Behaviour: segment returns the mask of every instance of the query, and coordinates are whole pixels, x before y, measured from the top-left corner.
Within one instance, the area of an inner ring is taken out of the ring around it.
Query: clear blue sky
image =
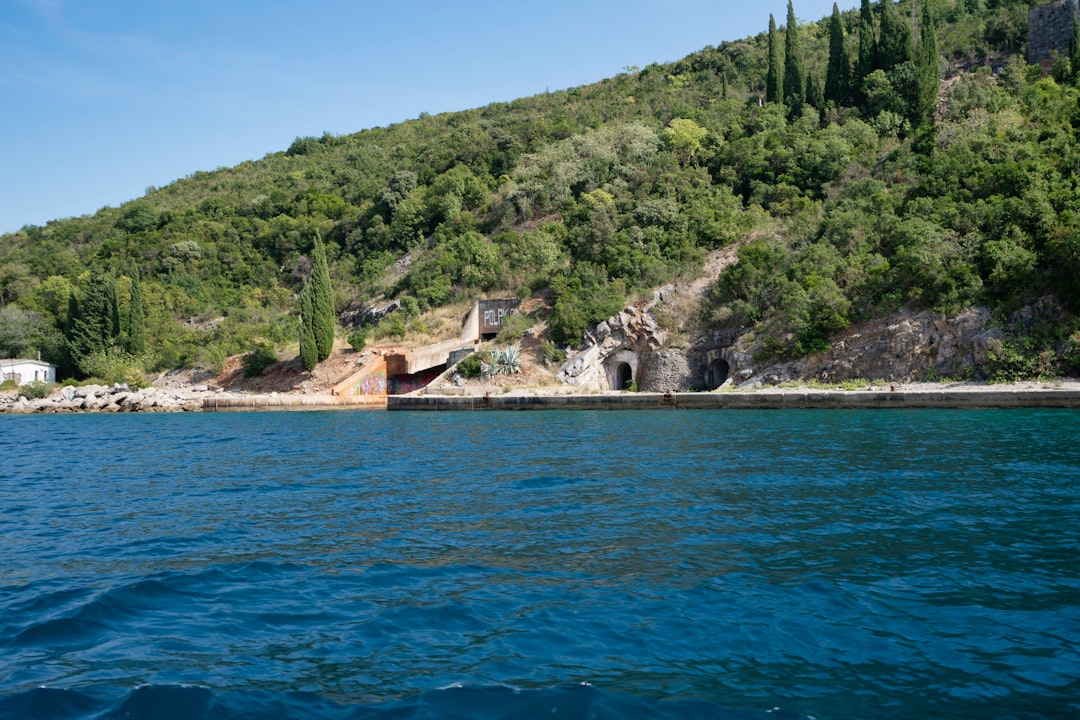
[[[416,117],[420,113],[460,110],[597,81],[631,67],[676,60],[701,48],[766,31],[770,12],[783,25],[787,0],[549,0],[545,2],[412,0],[374,2],[343,0],[0,0],[0,233],[117,205],[199,170],[212,170],[286,149],[297,136],[349,133]],[[799,21],[815,21],[831,13],[832,0],[795,0]],[[859,5],[855,0],[843,0],[841,11]]]

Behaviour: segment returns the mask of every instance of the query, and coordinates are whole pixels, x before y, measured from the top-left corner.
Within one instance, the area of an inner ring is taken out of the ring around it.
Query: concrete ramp
[[[410,351],[398,353],[391,353],[386,355],[386,372],[389,377],[408,375],[414,375],[439,366],[447,364],[450,354],[454,351],[466,348],[471,349],[472,345],[457,339],[435,344]]]

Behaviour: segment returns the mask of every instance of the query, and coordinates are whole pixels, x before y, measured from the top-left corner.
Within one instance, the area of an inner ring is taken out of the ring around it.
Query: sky
[[[787,0],[547,0],[538,3],[507,0],[402,0],[377,2],[363,0],[0,0],[0,233],[117,206],[195,172],[231,166],[287,149],[295,138],[329,132],[338,136],[440,112],[456,111],[596,82],[633,67],[674,61],[703,48],[767,31],[769,13],[784,25]],[[834,0],[797,0],[793,6],[800,23],[829,16]],[[858,6],[858,0],[842,0],[841,11]]]

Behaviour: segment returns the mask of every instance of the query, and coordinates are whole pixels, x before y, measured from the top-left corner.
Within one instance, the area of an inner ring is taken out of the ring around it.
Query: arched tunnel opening
[[[623,362],[616,367],[614,375],[613,390],[623,390],[627,389],[627,385],[633,380],[633,372],[631,367],[628,363]]]
[[[730,367],[727,361],[722,359],[718,358],[709,365],[706,377],[707,383],[710,389],[715,389],[720,387],[728,378],[730,371]]]

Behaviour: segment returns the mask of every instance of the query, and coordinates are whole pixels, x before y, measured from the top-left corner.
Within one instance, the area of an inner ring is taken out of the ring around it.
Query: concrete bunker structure
[[[461,337],[461,341],[474,342],[494,338],[502,328],[504,320],[518,310],[521,301],[516,298],[503,298],[501,299],[486,299],[477,301],[463,323]]]
[[[721,387],[731,375],[731,363],[725,358],[722,350],[713,350],[706,353],[706,365],[704,373],[704,378],[706,389],[711,390]]]
[[[625,390],[630,383],[637,383],[640,377],[640,369],[641,363],[639,354],[631,349],[621,349],[605,358],[603,363],[608,389],[615,390]]]
[[[425,387],[460,360],[474,351],[478,341],[495,337],[506,318],[516,312],[521,303],[517,298],[478,300],[464,320],[459,338],[409,350],[389,350],[334,388],[334,394],[345,396],[381,396],[407,394]]]
[[[667,346],[668,333],[651,316],[646,304],[626,308],[586,333],[586,345],[565,362],[557,377],[567,384],[586,389],[610,391],[625,391],[630,387],[641,392],[680,392],[717,389],[736,373],[737,362],[734,345],[742,331],[738,329],[716,331],[698,339],[690,349],[681,343]]]

